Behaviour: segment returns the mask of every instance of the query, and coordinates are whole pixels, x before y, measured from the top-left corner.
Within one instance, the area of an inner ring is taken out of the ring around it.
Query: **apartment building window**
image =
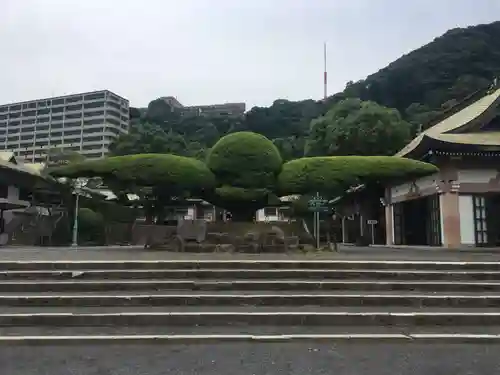
[[[105,94],[103,93],[95,93],[93,94],[89,94],[84,96],[84,100],[94,100],[103,99],[105,98]]]
[[[62,105],[66,102],[65,101],[64,99],[55,99],[53,100],[52,101],[52,105]]]
[[[108,100],[107,105],[114,108],[118,110],[120,110],[121,106],[120,108],[120,105],[113,102],[109,102]]]
[[[80,111],[82,109],[82,105],[69,105],[65,107],[65,110],[68,111]]]
[[[0,115],[0,120],[7,120],[8,119],[8,115]]]
[[[23,110],[22,115],[26,117],[36,116],[36,111],[34,110],[30,110],[28,111],[24,111]]]
[[[21,110],[21,105],[12,105],[14,106],[10,106],[10,111],[17,111]]]
[[[101,133],[103,129],[99,127],[100,128],[84,128],[83,130],[83,134],[90,134]]]
[[[26,128],[21,128],[21,132],[24,133],[33,133],[35,129],[34,127],[24,127]]]
[[[46,146],[48,146],[49,142],[47,141],[36,141],[35,144],[35,146],[41,147]]]
[[[18,134],[20,132],[20,128],[12,128],[8,129],[8,131],[9,135],[16,134]]]
[[[4,107],[0,107],[0,113],[3,113],[8,112],[8,108],[10,107],[7,106],[2,106]]]
[[[46,115],[50,114],[50,109],[48,108],[43,108],[45,109],[40,109],[37,111],[37,115],[40,116],[42,115]]]
[[[83,100],[83,97],[82,96],[78,96],[76,97],[70,97],[66,99],[66,103],[73,103],[78,102]]]
[[[90,125],[103,124],[103,120],[101,119],[90,119],[88,120],[84,120],[84,125]]]
[[[82,150],[87,151],[100,149],[104,146],[101,144],[98,144],[94,145],[86,145],[82,147]]]
[[[50,106],[51,101],[49,100],[45,101],[44,99],[43,101],[39,101],[37,104],[38,108],[42,108],[45,107]]]
[[[119,119],[121,117],[119,112],[112,109],[108,109],[106,113],[106,115],[109,115],[117,117]]]
[[[19,136],[17,135],[15,136],[9,136],[8,138],[8,142],[17,142],[19,140]]]
[[[100,111],[90,111],[85,113],[85,117],[91,117],[100,116],[104,116],[104,111],[102,110]]]
[[[20,113],[10,113],[10,119],[16,119],[21,117]]]
[[[74,127],[79,127],[81,126],[81,122],[80,120],[78,121],[73,121],[65,122],[65,128]]]
[[[36,131],[47,131],[49,130],[49,126],[47,125],[37,125],[36,127]]]
[[[51,131],[50,136],[53,137],[60,137],[62,136],[62,132],[61,131],[55,132]]]
[[[71,114],[67,114],[65,115],[65,119],[80,119],[82,117],[82,113],[80,112],[81,113]]]
[[[9,126],[16,126],[20,125],[20,120],[13,120],[9,121]]]
[[[63,124],[56,124],[52,123],[51,125],[51,129],[61,129],[63,128]]]
[[[66,130],[65,132],[64,130],[64,135],[67,136],[76,135],[80,135],[81,133],[81,131],[79,130]]]
[[[107,121],[105,122],[107,122],[114,125],[119,126],[120,126],[120,121],[110,118],[109,118],[105,120]]]
[[[23,140],[29,140],[29,141],[33,140],[33,135],[21,135],[20,139]]]
[[[100,158],[102,157],[102,153],[100,152],[96,153],[89,153],[85,155],[89,158]]]
[[[89,103],[85,103],[84,105],[84,109],[100,108],[104,107],[104,101],[98,101],[100,102]]]
[[[35,124],[36,120],[37,119],[22,119],[22,124],[24,125],[28,124],[27,125]]]
[[[64,112],[64,107],[60,107],[56,108],[52,108],[52,112],[53,114],[56,113],[60,113]]]
[[[50,118],[48,117],[39,117],[38,119],[38,123],[48,123],[50,120]]]
[[[101,141],[103,140],[103,136],[92,136],[94,137],[90,136],[92,137],[85,137],[83,138],[83,142],[94,142]]]

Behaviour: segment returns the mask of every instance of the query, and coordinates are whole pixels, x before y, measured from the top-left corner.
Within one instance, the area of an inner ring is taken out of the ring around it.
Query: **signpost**
[[[375,241],[375,239],[374,226],[378,224],[378,220],[367,220],[367,224],[371,226],[371,231],[372,245],[374,245]]]
[[[319,249],[320,245],[320,212],[327,213],[331,212],[331,208],[327,206],[328,201],[319,195],[317,192],[313,198],[309,200],[308,205],[308,210],[314,212],[314,223],[313,227],[314,235],[316,239],[316,248]]]

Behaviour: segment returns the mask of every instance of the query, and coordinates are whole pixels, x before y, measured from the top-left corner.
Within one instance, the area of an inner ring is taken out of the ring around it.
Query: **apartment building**
[[[162,100],[173,108],[179,110],[185,114],[195,114],[199,115],[220,116],[240,117],[244,115],[246,108],[246,103],[232,103],[216,104],[206,105],[184,106],[174,97],[169,96],[167,97],[161,97]]]
[[[76,151],[89,158],[99,158],[105,156],[111,143],[121,134],[127,133],[129,128],[129,101],[107,90],[92,92],[0,105],[0,150],[6,150],[13,151],[18,158],[28,162],[36,163],[45,161],[48,150],[55,148]]]

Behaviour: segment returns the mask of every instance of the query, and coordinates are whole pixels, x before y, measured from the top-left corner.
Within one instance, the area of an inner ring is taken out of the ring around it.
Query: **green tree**
[[[305,152],[306,156],[335,155],[393,155],[403,147],[411,138],[411,125],[403,120],[397,110],[383,107],[374,102],[364,102],[359,99],[350,98],[342,101],[332,107],[326,115],[312,121],[310,133],[306,143]]]
[[[165,208],[170,202],[189,197],[196,197],[201,196],[214,189],[215,185],[215,177],[203,162],[195,159],[180,156],[165,154],[139,154],[135,155],[118,156],[86,161],[81,163],[71,164],[53,169],[50,173],[56,177],[76,178],[81,177],[99,177],[103,179],[104,183],[114,191],[117,196],[130,192],[139,194],[143,199],[149,221],[155,217],[161,222],[165,212]]]
[[[384,184],[388,182],[420,177],[432,174],[438,170],[434,165],[414,160],[392,156],[334,156],[332,157],[311,157],[293,160],[284,164],[278,179],[278,191],[283,195],[289,195],[296,194],[305,195],[319,192],[329,197],[335,197],[344,194],[348,188],[359,184],[376,185]]]
[[[281,169],[282,159],[275,145],[268,139],[262,135],[250,132],[237,132],[226,136],[220,139],[209,152],[207,158],[207,165],[216,177],[218,188],[213,195],[206,198],[212,202],[233,212],[233,220],[251,220],[256,210],[265,206],[276,200],[274,193],[276,185],[276,178]]]
[[[492,79],[500,73],[500,45],[496,42],[500,36],[500,21],[471,27],[453,29],[429,43],[403,56],[377,72],[360,81],[349,84],[344,91],[346,95],[376,102],[384,106],[398,109],[402,114],[412,103],[420,103],[428,107],[432,111],[441,111],[442,105],[452,99],[460,101],[469,95],[490,85]]]

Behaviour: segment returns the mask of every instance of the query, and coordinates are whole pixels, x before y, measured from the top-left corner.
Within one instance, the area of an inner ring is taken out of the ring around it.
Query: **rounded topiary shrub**
[[[237,132],[222,137],[212,148],[207,157],[207,164],[210,169],[216,176],[219,186],[224,185],[234,186],[244,188],[252,188],[263,189],[275,187],[276,178],[282,167],[282,159],[278,150],[271,140],[262,135],[251,132]]]

